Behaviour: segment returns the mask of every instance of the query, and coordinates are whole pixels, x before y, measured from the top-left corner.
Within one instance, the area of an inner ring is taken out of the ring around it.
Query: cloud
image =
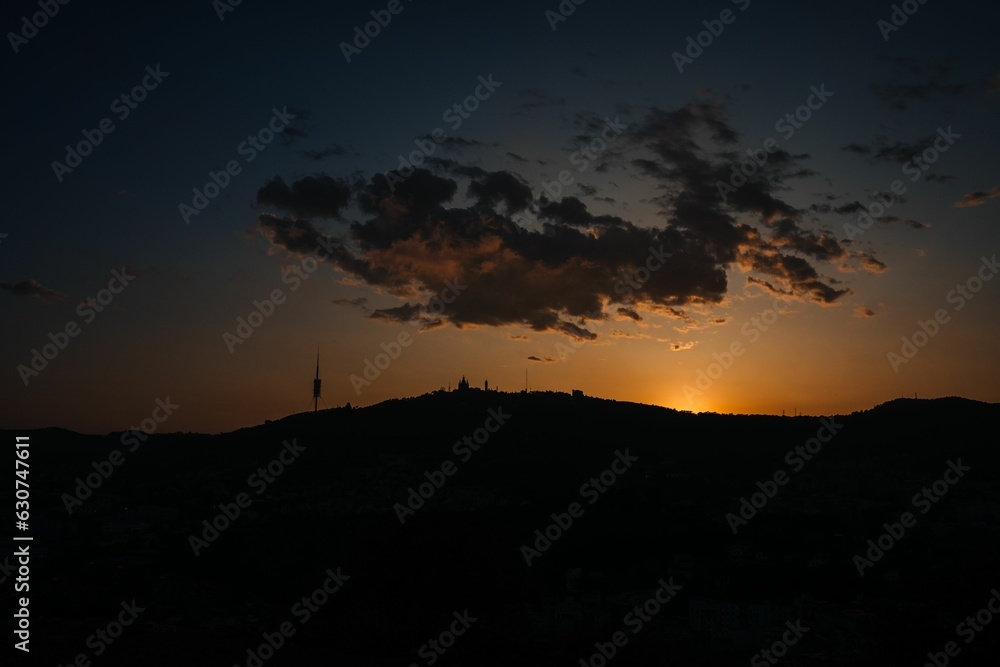
[[[295,115],[290,123],[285,126],[278,135],[281,138],[283,145],[290,146],[300,139],[309,138],[312,127],[308,122],[312,114],[306,110],[294,107],[289,107],[288,112]]]
[[[867,211],[869,207],[856,200],[842,206],[834,207],[827,204],[813,204],[809,209],[819,213],[834,213],[848,216],[852,216],[863,211]],[[883,215],[873,219],[882,224],[900,224],[917,229],[929,229],[930,225],[907,217],[894,215]],[[887,193],[884,197],[872,199],[884,207],[887,200],[898,204],[903,201],[901,197]]]
[[[357,308],[368,315],[372,312],[368,305],[368,300],[365,296],[352,299],[340,298],[331,300],[331,303],[338,306],[349,306]]]
[[[900,216],[882,216],[879,221],[886,224],[892,224],[896,223],[905,225],[915,229],[929,229],[930,225],[913,219]]]
[[[257,201],[258,206],[270,206],[292,212],[297,216],[308,217],[335,218],[339,217],[340,212],[349,202],[351,195],[351,188],[344,182],[325,175],[317,175],[295,181],[290,188],[280,176],[276,176],[258,190]]]
[[[635,321],[641,321],[642,317],[633,309],[623,307],[619,307],[617,310],[618,314],[631,319]]]
[[[872,256],[867,254],[861,253],[859,257],[865,269],[872,273],[878,274],[886,272],[888,268],[885,264]]]
[[[329,157],[334,157],[346,155],[348,151],[345,147],[338,144],[333,144],[325,149],[308,149],[299,151],[300,154],[312,160],[319,161]]]
[[[968,92],[971,88],[970,84],[960,83],[925,82],[906,84],[900,83],[878,84],[874,83],[870,85],[871,92],[881,101],[896,111],[906,111],[916,102],[925,102],[937,97],[942,97],[960,95]]]
[[[854,309],[854,317],[859,318],[872,318],[876,316],[875,312],[869,308],[861,306],[859,306]]]
[[[554,363],[558,360],[552,358],[546,357],[542,358],[537,356],[532,355],[527,357],[527,360],[540,363]]]
[[[881,162],[903,165],[920,156],[924,151],[933,147],[936,136],[929,136],[913,142],[891,141],[884,135],[879,135],[868,145],[853,143],[840,147],[844,151],[867,157],[870,163]]]
[[[906,111],[917,103],[927,102],[935,99],[962,95],[973,90],[974,86],[967,83],[956,81],[948,81],[954,71],[953,65],[946,61],[922,61],[898,54],[892,55],[882,54],[878,59],[895,64],[896,70],[887,83],[870,83],[869,90],[876,98],[893,110],[901,112]]]
[[[962,208],[979,206],[984,204],[988,201],[1000,197],[1000,183],[987,191],[977,191],[965,194],[961,200],[955,202],[953,206],[957,208]]]
[[[553,98],[536,88],[529,88],[518,91],[517,96],[523,101],[513,106],[513,110],[515,114],[521,114],[532,111],[547,106],[564,106],[567,101],[563,98]]]
[[[372,319],[377,319],[386,320],[391,322],[404,323],[410,322],[420,317],[423,311],[422,305],[406,303],[401,306],[374,310],[369,317]]]
[[[437,169],[444,173],[456,176],[462,176],[470,178],[479,178],[484,177],[489,173],[477,166],[471,165],[464,165],[452,159],[432,157],[424,160],[424,164]]]
[[[424,326],[521,326],[536,332],[554,332],[585,341],[599,338],[590,324],[641,312],[668,317],[685,327],[698,326],[688,309],[705,312],[726,302],[731,289],[728,273],[736,267],[747,274],[747,282],[792,299],[832,305],[852,291],[819,271],[823,265],[838,266],[850,260],[874,272],[885,269],[839,243],[830,232],[808,226],[803,212],[783,199],[788,179],[803,177],[805,156],[776,152],[749,182],[722,199],[719,188],[740,161],[739,136],[721,101],[694,102],[672,110],[652,109],[621,136],[621,153],[605,155],[611,167],[651,181],[658,218],[640,225],[623,217],[593,214],[587,202],[572,196],[544,203],[530,227],[510,217],[534,201],[528,179],[510,170],[488,172],[462,161],[434,158],[405,177],[397,172],[347,179],[319,175],[287,185],[278,177],[261,187],[257,202],[282,209],[291,215],[259,214],[258,230],[275,248],[304,255],[326,244],[325,261],[354,282],[402,299],[403,305],[373,310],[369,316],[389,323],[416,320]],[[320,227],[317,218],[345,218],[348,209],[359,214],[333,231]],[[461,284],[461,293],[447,303],[431,301],[450,287]],[[658,257],[655,270],[627,289],[639,269]],[[581,114],[576,121],[583,125],[604,120]],[[461,191],[471,204],[454,201]]]
[[[693,348],[697,343],[690,341],[685,342],[674,342],[670,344],[671,351],[681,351]]]
[[[429,134],[417,138],[427,141],[430,141],[447,149],[461,150],[467,148],[488,147],[495,146],[495,144],[490,144],[457,136],[446,136],[442,138],[436,138]]]
[[[29,279],[19,283],[13,284],[0,282],[0,290],[4,291],[15,296],[24,296],[32,298],[43,303],[55,303],[68,298],[66,294],[57,291],[44,286],[34,279]]]
[[[478,205],[493,207],[499,202],[506,202],[508,213],[515,213],[525,209],[532,200],[532,193],[530,188],[510,172],[500,171],[486,174],[471,182],[468,189],[468,196],[478,198]]]

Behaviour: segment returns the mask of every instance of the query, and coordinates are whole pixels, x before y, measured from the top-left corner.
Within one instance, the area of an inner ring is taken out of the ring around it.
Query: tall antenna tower
[[[316,371],[316,375],[313,384],[314,413],[318,408],[318,401],[321,395],[321,380],[319,376],[319,347],[317,350]]]

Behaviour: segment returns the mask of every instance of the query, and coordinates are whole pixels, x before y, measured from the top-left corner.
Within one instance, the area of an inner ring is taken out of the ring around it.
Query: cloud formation
[[[630,129],[619,151],[605,155],[609,165],[647,181],[661,216],[655,225],[640,225],[619,216],[593,213],[589,204],[577,197],[539,198],[538,220],[522,227],[515,216],[535,200],[528,179],[512,171],[491,171],[451,159],[430,159],[409,173],[374,174],[368,181],[314,175],[288,184],[276,176],[258,191],[257,205],[281,210],[283,214],[261,212],[257,228],[272,245],[291,253],[306,254],[327,245],[326,261],[353,280],[406,301],[400,306],[369,311],[368,317],[393,322],[413,322],[424,326],[523,326],[538,332],[555,332],[586,341],[599,337],[588,325],[614,318],[643,319],[643,313],[663,315],[690,327],[689,309],[704,310],[724,303],[731,289],[729,271],[745,272],[746,282],[789,298],[832,306],[852,291],[838,280],[824,277],[820,267],[853,261],[863,270],[879,273],[885,265],[841,244],[830,231],[809,227],[803,212],[783,199],[787,180],[814,174],[798,162],[809,157],[778,151],[750,180],[723,200],[718,188],[746,156],[740,151],[739,136],[720,101],[695,102],[670,111],[655,108]],[[461,284],[460,296],[431,310],[429,297]],[[598,120],[581,114],[579,124],[587,128]],[[319,218],[335,221],[330,232],[317,224]],[[347,212],[358,212],[360,219],[348,222]],[[583,188],[585,198],[597,191]]]
[[[988,201],[1000,197],[1000,184],[998,184],[987,191],[977,191],[965,194],[961,200],[955,202],[953,206],[957,208],[962,208],[979,206],[984,204]]]
[[[44,286],[35,279],[29,279],[19,283],[13,284],[0,282],[0,290],[4,291],[12,295],[29,297],[43,303],[53,303],[61,301],[67,298],[66,294],[57,291]]]

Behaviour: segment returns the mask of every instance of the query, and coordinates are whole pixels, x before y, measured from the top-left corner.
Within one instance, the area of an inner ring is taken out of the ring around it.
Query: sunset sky
[[[568,391],[697,411],[828,414],[851,412],[906,394],[1000,401],[1000,283],[994,258],[1000,250],[1000,59],[995,45],[1000,7],[926,2],[894,29],[892,3],[709,3],[585,2],[557,22],[558,2],[242,2],[228,11],[203,0],[152,7],[144,3],[68,3],[29,39],[7,39],[4,179],[9,206],[0,228],[0,304],[3,314],[0,426],[104,432],[136,426],[167,398],[178,406],[162,430],[221,432],[311,409],[311,380],[319,347],[325,406],[365,405],[456,385],[463,374],[475,385],[521,390],[527,368],[532,389]],[[402,334],[409,343],[371,382],[352,381]],[[20,33],[38,3],[17,3],[2,14],[4,33]],[[278,290],[281,300],[244,341],[237,326]],[[374,13],[392,18],[362,49],[353,42]],[[211,171],[224,186],[197,211]],[[31,364],[66,328],[65,348]],[[400,155],[418,157],[420,168],[401,172]],[[66,157],[82,141],[88,156]]]

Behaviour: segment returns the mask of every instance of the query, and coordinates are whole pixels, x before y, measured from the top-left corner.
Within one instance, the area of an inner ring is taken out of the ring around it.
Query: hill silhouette
[[[450,664],[580,664],[622,630],[629,641],[616,649],[615,664],[729,664],[746,661],[781,637],[785,623],[799,620],[810,629],[788,653],[800,665],[919,664],[955,636],[955,624],[984,606],[997,583],[998,454],[992,434],[1000,406],[957,398],[892,400],[864,411],[833,417],[694,414],[653,406],[551,392],[511,393],[468,390],[389,400],[372,406],[305,413],[224,434],[155,434],[129,452],[120,433],[91,437],[54,429],[32,432],[34,555],[53,578],[35,602],[39,657],[67,665],[79,653],[93,653],[84,641],[128,600],[147,610],[100,658],[101,664],[172,664],[198,656],[195,664],[246,664],[264,636],[290,621],[297,631],[264,664],[430,664],[430,655]],[[303,624],[292,609],[339,568],[350,578]],[[908,510],[917,520],[880,558],[860,570],[856,559]],[[631,610],[654,596],[662,580],[682,587],[637,633],[626,621]],[[466,610],[476,619],[444,654],[426,646]],[[982,664],[999,646],[991,628],[962,650],[965,664]],[[969,469],[938,495],[933,485],[958,463]],[[213,536],[207,526],[226,511],[239,513]],[[123,456],[105,477],[98,470],[115,449]],[[936,498],[913,503],[924,487]]]

